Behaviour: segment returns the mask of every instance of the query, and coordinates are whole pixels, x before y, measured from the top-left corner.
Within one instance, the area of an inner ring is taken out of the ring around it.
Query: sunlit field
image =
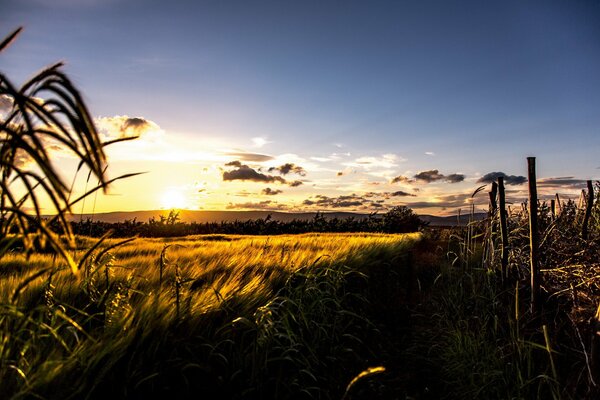
[[[402,272],[404,256],[422,236],[417,233],[400,235],[376,234],[313,234],[273,236],[196,236],[173,239],[134,239],[123,243],[113,239],[105,241],[83,265],[78,277],[51,255],[35,253],[28,258],[18,252],[7,255],[0,261],[0,301],[3,305],[2,348],[1,390],[7,397],[39,395],[60,398],[87,396],[97,399],[107,395],[135,398],[154,393],[177,393],[184,397],[192,397],[196,390],[226,398],[293,397],[300,391],[312,396],[339,398],[352,377],[368,366],[366,357],[373,346],[363,341],[376,334],[375,325],[359,312],[369,305],[364,295],[370,270],[378,266]],[[79,238],[75,259],[81,258],[94,243],[93,239]],[[23,312],[31,316],[26,319],[19,318]]]

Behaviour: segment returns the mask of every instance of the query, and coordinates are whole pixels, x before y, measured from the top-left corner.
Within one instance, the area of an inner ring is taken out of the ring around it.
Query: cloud
[[[264,201],[256,202],[234,203],[229,203],[226,207],[226,209],[240,209],[261,210],[285,210],[290,208],[287,205],[274,202],[270,200],[266,200]]]
[[[272,189],[268,187],[264,189],[260,192],[264,195],[276,195],[281,193],[284,191],[277,189]]]
[[[363,198],[354,194],[350,195],[344,195],[333,198],[328,196],[322,195],[317,195],[313,197],[313,200],[307,199],[302,202],[302,205],[309,206],[317,206],[325,208],[341,208],[356,207],[361,206],[367,201]]]
[[[461,174],[455,174],[457,173],[454,174],[446,175],[444,178],[445,181],[451,183],[458,183],[464,181],[465,177],[465,175]]]
[[[496,182],[499,177],[504,177],[504,183],[508,185],[519,185],[523,184],[527,182],[527,178],[523,176],[508,175],[503,172],[491,172],[486,174],[477,181],[479,183],[489,183]]]
[[[151,126],[151,123],[143,118],[135,117],[131,118],[127,118],[123,123],[120,130],[124,133],[129,130],[133,131],[137,133],[142,133]]]
[[[95,121],[97,127],[100,134],[104,136],[105,140],[110,140],[114,139],[134,136],[138,136],[142,137],[151,132],[161,132],[160,127],[155,123],[142,117],[130,117],[126,115],[121,116],[117,115],[112,117],[104,117],[96,118]]]
[[[314,156],[310,157],[310,159],[315,161],[322,162],[328,162],[333,160],[333,158],[325,157],[321,157]]]
[[[379,197],[386,194],[381,194],[373,192],[368,192],[361,196],[354,193],[349,195],[342,195],[335,197],[331,197],[324,195],[317,195],[304,200],[302,203],[303,206],[307,206],[319,209],[330,209],[349,208],[361,210],[366,210],[375,208],[378,209],[385,207],[385,200],[373,200],[372,197]]]
[[[270,141],[269,141],[262,137],[255,137],[250,140],[253,142],[253,146],[257,148],[260,148],[269,143],[273,143]]]
[[[571,176],[567,177],[560,177],[544,178],[537,180],[537,186],[543,188],[554,188],[558,187],[572,189],[583,189],[587,187],[587,181],[582,179],[577,179]]]
[[[454,174],[446,175],[439,173],[439,170],[435,169],[433,170],[423,171],[418,173],[414,175],[414,179],[428,183],[434,182],[442,180],[449,183],[458,183],[464,181],[465,177],[463,174],[459,174],[455,173]]]
[[[434,170],[422,171],[415,175],[414,176],[415,179],[429,183],[433,182],[438,181],[444,178],[444,175],[439,173],[440,172],[436,169]]]
[[[365,157],[360,157],[354,160],[353,162],[343,163],[343,165],[351,167],[359,168],[363,168],[368,170],[376,168],[380,168],[389,169],[393,168],[397,166],[399,162],[405,161],[405,159],[400,158],[394,154],[388,153],[378,157],[369,156]]]
[[[306,170],[302,167],[293,163],[286,163],[278,167],[272,167],[268,169],[268,172],[277,172],[281,174],[282,175],[286,175],[290,173],[294,173],[303,176],[307,175],[306,174]]]
[[[399,175],[401,176],[397,176],[391,180],[391,182],[392,184],[397,183],[412,183],[416,181],[413,179],[411,179],[405,176]]]
[[[235,181],[233,180],[251,181],[265,183],[275,183],[286,184],[292,187],[300,186],[303,182],[299,181],[295,181],[289,182],[282,177],[269,175],[261,173],[237,160],[224,164],[228,167],[233,167],[236,169],[229,171],[224,171],[222,177],[223,181]]]
[[[425,151],[425,155],[431,156],[435,156],[435,153],[431,151],[427,151],[426,153]]]
[[[407,197],[405,196],[415,197],[415,195],[413,194],[402,191],[397,191],[389,193],[390,196],[397,197]]]
[[[229,156],[235,157],[243,161],[258,162],[262,162],[269,161],[274,159],[274,157],[267,155],[255,153],[241,152],[225,152],[224,155]]]

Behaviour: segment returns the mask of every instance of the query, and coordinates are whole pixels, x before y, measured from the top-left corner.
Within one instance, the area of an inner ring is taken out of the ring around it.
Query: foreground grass
[[[139,398],[153,396],[248,398],[296,398],[307,397],[338,398],[342,396],[349,381],[378,358],[377,327],[368,317],[374,306],[370,302],[369,279],[401,272],[406,253],[421,239],[419,234],[395,235],[371,234],[308,234],[271,237],[237,236],[201,236],[172,239],[136,239],[112,248],[119,242],[108,240],[93,254],[77,279],[49,255],[33,254],[28,261],[20,253],[4,257],[0,264],[1,341],[0,392],[7,398],[27,398],[35,396],[46,398]],[[91,243],[81,238],[76,256],[81,258]],[[378,290],[386,291],[385,282],[378,282]]]

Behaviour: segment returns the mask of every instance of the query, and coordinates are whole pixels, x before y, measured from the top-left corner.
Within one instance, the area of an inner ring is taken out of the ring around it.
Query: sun
[[[165,192],[164,192],[161,198],[161,204],[164,209],[182,209],[186,207],[186,199],[182,192],[174,189],[171,189]]]

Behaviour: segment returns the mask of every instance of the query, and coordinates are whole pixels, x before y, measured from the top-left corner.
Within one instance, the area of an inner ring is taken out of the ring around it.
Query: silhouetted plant
[[[0,96],[9,106],[0,122],[0,240],[0,256],[18,239],[28,251],[39,245],[44,248],[46,241],[76,272],[77,265],[65,249],[64,245],[49,227],[53,223],[57,225],[67,240],[67,245],[72,245],[74,237],[66,217],[73,205],[98,189],[105,189],[113,181],[106,177],[106,158],[103,146],[119,141],[132,139],[124,138],[102,143],[91,116],[79,92],[61,70],[62,63],[58,63],[44,69],[18,88],[0,71]],[[71,152],[79,161],[78,172],[85,166],[98,181],[98,185],[75,199],[71,198],[73,189],[59,172],[52,159],[51,150]],[[52,209],[44,212],[55,215],[49,220],[42,220],[41,198],[47,198]],[[0,43],[0,52],[6,48],[22,31],[20,27]]]

